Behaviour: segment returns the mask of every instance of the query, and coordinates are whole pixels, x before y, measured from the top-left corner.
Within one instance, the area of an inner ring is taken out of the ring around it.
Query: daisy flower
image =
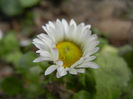
[[[59,78],[67,74],[68,73],[76,75],[76,74],[85,72],[85,68],[94,68],[94,69],[98,68],[98,65],[96,63],[92,62],[96,57],[91,55],[97,52],[99,48],[97,46],[99,42],[97,39],[97,35],[95,34],[91,34],[91,29],[90,31],[91,26],[89,25],[85,25],[84,23],[80,23],[78,26],[75,21],[72,18],[71,21],[69,23],[64,19],[61,20],[57,19],[56,22],[52,22],[50,21],[44,26],[41,27],[45,30],[45,32],[48,34],[42,33],[38,35],[37,34],[37,38],[33,39],[33,44],[39,49],[35,52],[40,54],[41,55],[32,62],[51,61],[54,63],[52,65],[47,68],[44,74],[44,75],[48,75],[53,72],[56,71],[56,77]]]

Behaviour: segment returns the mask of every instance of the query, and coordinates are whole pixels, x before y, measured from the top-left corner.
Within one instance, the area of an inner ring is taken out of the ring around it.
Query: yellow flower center
[[[64,42],[59,42],[56,46],[59,53],[59,60],[62,60],[63,62],[63,66],[65,67],[69,67],[81,58],[82,54],[82,52],[80,48],[80,47],[73,43],[68,41],[62,41]]]

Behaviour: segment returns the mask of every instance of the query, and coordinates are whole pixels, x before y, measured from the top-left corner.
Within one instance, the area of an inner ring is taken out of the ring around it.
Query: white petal
[[[84,51],[91,50],[95,48],[99,43],[99,41],[95,41],[97,40],[93,41],[95,40],[92,41],[88,42],[90,41],[86,41],[89,43],[86,43],[84,47]]]
[[[58,76],[61,77],[67,74],[66,69],[65,71],[64,67],[60,66],[61,67],[57,68]]]
[[[85,30],[86,32],[86,30],[89,31],[91,27],[91,25],[85,25],[87,26],[83,27],[82,32],[83,34]]]
[[[88,58],[87,56],[87,61],[91,61],[97,58],[95,57],[97,56],[89,56]]]
[[[77,70],[73,68],[70,68],[69,71],[70,74],[76,75],[77,74]]]
[[[52,65],[48,67],[45,72],[45,75],[48,75],[53,72],[57,69],[57,66],[56,65]]]
[[[55,41],[54,34],[53,36],[54,31],[51,30],[53,30],[51,26],[50,28],[48,24],[45,25],[47,26],[42,26],[42,27],[47,33],[50,38],[54,41]]]
[[[41,57],[39,57],[32,61],[34,62],[47,61],[51,61],[51,58],[45,57],[39,56]]]
[[[70,22],[70,27],[72,24],[75,28],[77,26],[75,21],[73,20],[75,19],[71,19]]]
[[[97,47],[90,50],[89,48],[87,51],[87,49],[83,52],[83,56],[90,56],[95,53],[99,50],[99,47]]]
[[[53,44],[52,43],[52,41],[49,37],[49,36],[43,33],[40,34],[36,36],[38,37],[38,38],[42,40],[42,41],[47,43],[49,45]]]
[[[99,50],[99,47],[97,47],[91,51],[88,52],[89,55],[91,55],[95,53]]]
[[[88,36],[90,37],[86,39],[84,43],[86,46],[85,48],[89,46],[92,42],[97,41],[97,36],[98,35],[94,34],[90,36]]]
[[[85,56],[83,56],[84,60],[84,64],[86,62],[89,62],[97,58],[95,57],[97,56],[90,56],[89,54]]]
[[[95,69],[99,67],[96,63],[91,62],[87,62],[82,64],[78,66],[76,67],[78,68],[94,68]]]
[[[53,28],[55,28],[55,26],[53,22],[49,21],[48,24]]]
[[[88,48],[92,48],[96,47],[99,43],[99,41],[91,41],[90,44],[89,44],[85,47],[87,48],[90,49]]]
[[[36,38],[35,40],[34,38],[32,43],[39,49],[46,50],[50,49],[49,48],[48,44],[49,45],[48,43]]]
[[[64,63],[60,60],[59,59],[56,63],[57,65],[62,66],[63,64]]]
[[[55,24],[55,28],[57,28],[53,31],[55,31],[54,35],[56,40],[56,43],[61,41],[65,39],[64,38],[65,32],[64,27],[60,20],[57,19]]]
[[[61,77],[57,71],[56,76],[58,78],[60,78]]]
[[[79,59],[81,60],[79,60],[72,65],[71,67],[76,67],[78,65],[83,63],[84,62],[89,62],[95,59],[97,57],[88,55],[86,56]]]
[[[82,32],[82,30],[85,24],[83,23],[82,23],[78,25],[75,32],[76,34],[76,41],[74,41],[78,44],[81,44],[81,39],[80,39]]]
[[[52,48],[52,54],[54,59],[57,60],[58,60],[58,50],[56,48]]]
[[[79,60],[72,65],[71,67],[74,67],[82,63],[83,63],[84,59],[83,57],[81,58],[79,59],[81,60]]]
[[[85,71],[85,69],[76,69],[78,73],[84,73]]]
[[[73,25],[71,26],[69,26],[68,32],[65,33],[65,38],[66,40],[70,40],[73,41],[73,39],[76,40],[74,39],[75,37],[77,41],[77,39],[75,33],[75,29]]]
[[[51,57],[49,52],[47,51],[42,50],[44,51],[40,50],[37,50],[39,51],[36,51],[36,53],[40,53],[40,56],[47,57]]]
[[[64,19],[62,19],[62,23],[64,27],[65,32],[68,32],[68,24],[66,20]]]

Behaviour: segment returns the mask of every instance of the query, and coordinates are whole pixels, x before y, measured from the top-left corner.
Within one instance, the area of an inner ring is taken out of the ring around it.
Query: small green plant
[[[0,10],[8,16],[14,16],[19,15],[23,12],[25,8],[31,7],[38,4],[40,1],[41,0],[0,0]]]

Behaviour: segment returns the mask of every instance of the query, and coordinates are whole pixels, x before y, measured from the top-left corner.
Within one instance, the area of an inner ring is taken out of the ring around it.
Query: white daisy
[[[90,25],[86,25],[83,23],[77,25],[76,22],[72,19],[69,24],[65,19],[60,20],[58,18],[55,23],[50,21],[44,26],[41,27],[46,31],[47,34],[42,33],[38,35],[37,34],[37,38],[33,39],[33,43],[39,50],[35,52],[40,54],[40,56],[34,60],[34,62],[47,61],[51,61],[54,63],[46,69],[45,74],[46,75],[48,75],[56,70],[57,70],[56,76],[59,78],[65,75],[69,72],[71,74],[85,73],[85,68],[98,68],[98,66],[96,63],[92,62],[96,57],[91,55],[97,52],[99,48],[97,46],[99,42],[97,39],[97,35],[95,34],[91,34],[91,29],[90,31],[91,26]]]

